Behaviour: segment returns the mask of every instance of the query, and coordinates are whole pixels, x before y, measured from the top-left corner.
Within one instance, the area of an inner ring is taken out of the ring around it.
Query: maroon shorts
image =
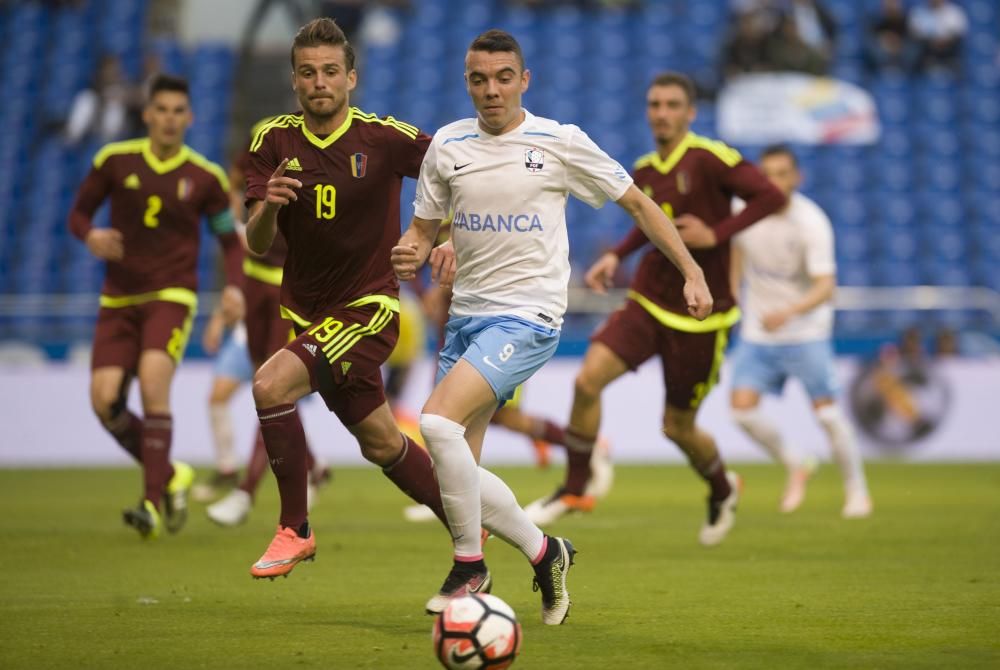
[[[378,304],[370,304],[361,307],[337,309],[318,319],[307,328],[296,328],[298,336],[284,347],[301,359],[309,371],[312,390],[319,392],[328,407],[346,427],[359,423],[385,402],[384,387],[380,369],[395,347],[399,332],[398,313]]]
[[[590,339],[608,346],[633,371],[654,355],[660,355],[668,404],[682,410],[697,409],[717,381],[728,341],[729,327],[704,333],[686,332],[665,326],[633,300],[628,300],[623,307],[613,313]]]
[[[91,368],[120,367],[130,374],[136,374],[141,353],[147,350],[165,350],[178,364],[182,358],[191,332],[194,310],[183,304],[156,300],[133,306],[109,308],[104,306],[99,309],[92,351]]]
[[[275,286],[250,277],[245,277],[244,292],[246,306],[245,321],[248,348],[251,360],[255,368],[260,366],[272,355],[287,345],[293,336],[292,324],[280,316],[280,286]]]

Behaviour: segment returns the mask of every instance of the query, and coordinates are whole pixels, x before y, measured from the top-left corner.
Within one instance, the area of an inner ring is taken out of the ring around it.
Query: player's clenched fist
[[[121,261],[124,255],[124,245],[121,231],[111,228],[93,228],[86,234],[85,243],[92,254],[98,258],[109,261]]]
[[[711,314],[713,306],[713,298],[706,282],[704,275],[699,273],[699,276],[688,278],[685,283],[683,290],[689,314],[702,321]]]
[[[423,265],[423,260],[419,257],[416,243],[407,244],[394,246],[391,251],[391,262],[397,278],[401,281],[409,281],[415,277],[417,271]]]
[[[276,169],[267,183],[266,201],[270,204],[280,206],[287,205],[292,201],[297,200],[297,196],[296,189],[302,188],[302,183],[298,180],[293,178],[284,176],[284,171],[290,159],[285,158]]]

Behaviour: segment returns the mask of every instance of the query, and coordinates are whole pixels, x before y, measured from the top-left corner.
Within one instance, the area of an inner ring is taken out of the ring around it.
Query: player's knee
[[[848,432],[851,428],[849,422],[844,414],[836,404],[831,403],[818,406],[815,410],[817,419],[823,428],[827,433],[842,432]]]
[[[275,377],[261,369],[255,373],[252,384],[252,392],[257,408],[264,408],[271,407],[276,405],[283,404],[283,397],[281,385]]]
[[[683,448],[687,444],[693,440],[695,435],[695,430],[694,426],[674,418],[668,414],[664,419],[662,429],[665,436]]]
[[[598,379],[587,370],[583,368],[575,378],[574,389],[576,397],[592,401],[598,399],[603,389]]]
[[[420,415],[420,430],[426,444],[432,454],[443,445],[455,440],[463,440],[465,433],[465,427],[440,415],[425,413]]]
[[[91,400],[92,408],[98,418],[103,424],[107,424],[113,417],[115,413],[115,408],[118,403],[119,398],[117,393],[107,391],[103,389],[95,388],[91,388]]]
[[[736,423],[743,428],[747,429],[754,423],[754,419],[757,415],[759,410],[755,407],[744,407],[740,408],[734,407],[731,412],[731,416]]]

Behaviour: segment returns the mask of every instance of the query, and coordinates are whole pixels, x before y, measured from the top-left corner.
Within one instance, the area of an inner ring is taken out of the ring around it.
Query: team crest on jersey
[[[362,153],[356,153],[351,156],[351,166],[352,176],[356,178],[363,178],[366,173],[367,162],[368,158],[366,154]]]
[[[183,201],[187,199],[191,194],[193,187],[192,181],[188,178],[181,178],[178,180],[177,191],[177,198]]]
[[[126,189],[137,190],[141,188],[141,183],[139,177],[135,173],[131,173],[125,178],[124,182],[124,186]]]
[[[532,147],[525,150],[524,155],[525,167],[530,172],[538,172],[542,170],[544,165],[544,151],[536,147]]]
[[[680,194],[687,194],[690,190],[690,179],[686,171],[678,171],[676,178],[677,189]]]

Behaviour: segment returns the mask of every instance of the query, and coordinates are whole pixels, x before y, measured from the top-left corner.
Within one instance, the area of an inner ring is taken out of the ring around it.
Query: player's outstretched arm
[[[428,220],[414,216],[410,225],[391,252],[391,261],[397,278],[402,281],[407,281],[413,279],[418,271],[428,259],[438,232],[441,220]]]
[[[267,192],[264,201],[259,201],[253,204],[247,223],[246,233],[247,237],[247,245],[252,252],[256,254],[266,253],[272,243],[276,233],[276,223],[278,210],[282,207],[297,199],[297,190],[301,188],[302,184],[299,180],[283,175],[289,159],[285,158],[273,173],[267,184]]]
[[[712,311],[713,300],[704,277],[703,271],[693,258],[679,235],[674,225],[662,210],[652,200],[636,187],[633,184],[617,202],[635,220],[636,224],[653,243],[680,271],[685,278],[684,294],[687,302],[689,313],[699,319],[705,319]]]

